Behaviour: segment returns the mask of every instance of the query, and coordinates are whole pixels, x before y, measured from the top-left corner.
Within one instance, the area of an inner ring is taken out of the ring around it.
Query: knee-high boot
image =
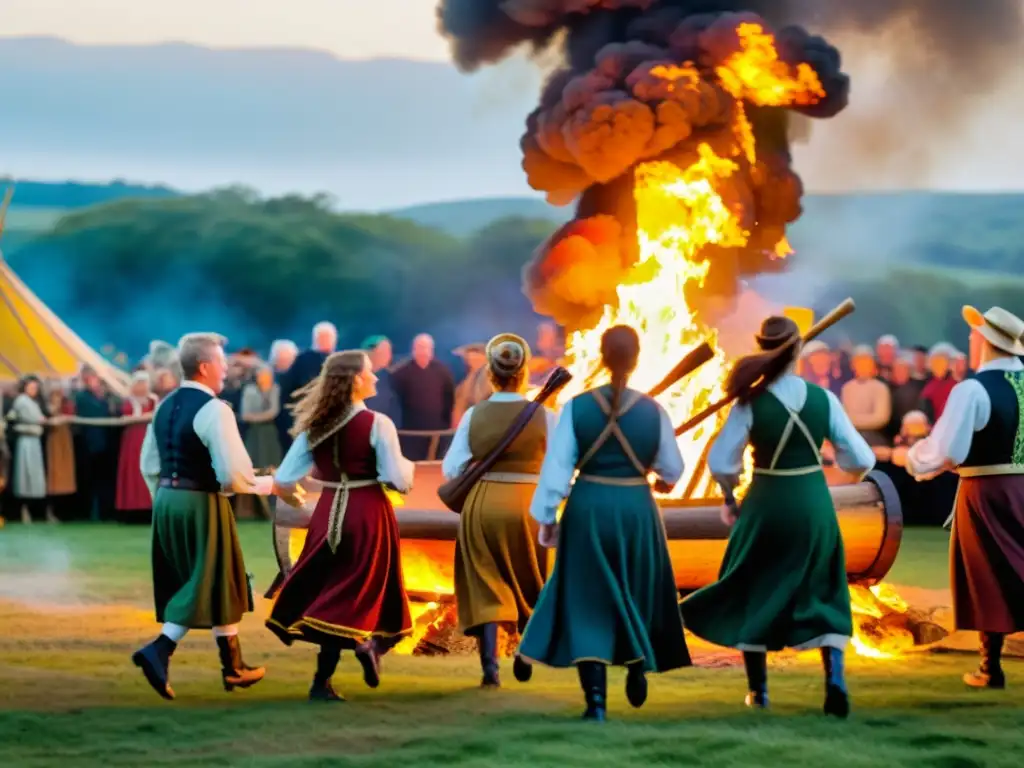
[[[309,693],[309,700],[314,701],[344,701],[345,699],[334,691],[331,680],[339,662],[341,651],[340,645],[321,645],[318,653],[316,670]]]
[[[748,707],[764,709],[769,706],[767,683],[767,660],[766,653],[761,652],[743,651],[743,657],[748,685],[748,693],[744,701]]]
[[[587,708],[583,715],[583,719],[588,720],[605,721],[606,714],[607,667],[599,662],[586,661],[577,663],[577,668],[581,686],[585,696]]]
[[[498,652],[498,625],[494,623],[482,625],[478,639],[479,655],[483,677],[482,676],[481,688],[495,688],[500,687]]]
[[[849,698],[846,686],[844,667],[844,651],[838,648],[822,647],[821,654],[825,675],[826,695],[823,710],[825,714],[843,718],[849,717],[850,709]]]
[[[972,688],[979,688],[1004,689],[1006,685],[1005,675],[1001,665],[1001,655],[1004,639],[1004,635],[1000,633],[993,633],[979,632],[981,661],[979,668],[976,672],[965,674],[963,678],[965,683]]]

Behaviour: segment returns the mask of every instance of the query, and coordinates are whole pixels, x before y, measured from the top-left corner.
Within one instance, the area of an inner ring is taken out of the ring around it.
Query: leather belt
[[[211,493],[219,493],[221,489],[217,487],[212,488],[208,485],[192,480],[180,478],[160,478],[159,483],[159,487],[177,490],[193,491]]]
[[[1024,465],[1008,464],[1001,464],[999,465],[971,466],[960,466],[956,471],[961,478],[967,478],[997,476],[1020,475],[1024,474]]]
[[[579,473],[578,479],[604,485],[623,487],[629,487],[650,486],[649,480],[645,477],[613,477]]]
[[[539,481],[539,475],[526,473],[496,471],[485,473],[481,478],[481,480],[498,483],[515,484],[537,484]]]

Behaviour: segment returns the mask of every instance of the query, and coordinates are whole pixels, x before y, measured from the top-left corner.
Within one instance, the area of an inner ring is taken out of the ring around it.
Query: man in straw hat
[[[962,314],[971,329],[970,360],[977,375],[956,385],[931,435],[911,448],[907,457],[907,470],[921,481],[955,468],[961,479],[952,517],[951,578],[957,629],[979,631],[981,642],[981,664],[978,671],[964,675],[964,683],[975,688],[1005,688],[1005,676],[999,660],[1005,635],[1024,630],[1024,406],[1024,367],[1017,356],[1024,354],[1024,321],[998,306],[983,314],[973,307],[965,307]]]
[[[271,477],[256,478],[230,406],[219,398],[229,369],[223,348],[225,339],[217,334],[188,334],[179,341],[178,356],[185,382],[161,403],[145,433],[139,467],[153,497],[152,565],[156,620],[162,624],[160,635],[133,655],[132,660],[158,694],[167,699],[175,698],[169,682],[169,662],[179,643],[191,629],[212,629],[219,650],[224,689],[247,688],[263,679],[265,669],[250,667],[243,662],[237,627],[244,613],[253,611],[253,600],[233,514],[225,494],[236,493],[267,495],[274,489]]]

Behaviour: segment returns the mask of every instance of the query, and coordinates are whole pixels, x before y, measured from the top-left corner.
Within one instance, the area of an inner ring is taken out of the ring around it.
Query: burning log
[[[846,549],[848,576],[851,582],[868,586],[879,583],[890,570],[900,547],[903,527],[901,505],[892,482],[882,472],[871,472],[863,483],[831,488]],[[693,502],[669,499],[660,501],[678,588],[685,593],[711,583],[716,578],[728,539],[729,530],[720,520],[718,505],[712,499]],[[411,569],[407,567],[406,576],[411,597],[427,602],[442,602],[451,592],[451,569],[460,516],[446,510],[436,496],[430,506],[396,509],[402,541],[403,561],[417,560],[415,570],[431,569],[429,578],[410,579]],[[278,527],[274,542],[278,557],[286,572],[291,566],[295,548],[289,548],[291,531]],[[421,504],[427,501],[425,493],[417,498]]]

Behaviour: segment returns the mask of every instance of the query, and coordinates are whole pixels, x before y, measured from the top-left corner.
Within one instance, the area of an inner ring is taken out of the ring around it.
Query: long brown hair
[[[635,330],[630,326],[620,325],[610,328],[602,334],[600,347],[603,364],[611,375],[612,396],[611,407],[613,415],[618,412],[622,394],[626,387],[630,375],[636,368],[640,349],[639,338]]]
[[[800,332],[795,322],[789,318],[778,316],[771,316],[764,321],[756,338],[762,352],[749,355],[737,360],[728,376],[725,387],[727,396],[736,396],[740,403],[748,403],[753,397],[779,378],[796,359],[800,349]]]
[[[306,431],[311,447],[327,436],[339,421],[345,417],[353,405],[353,391],[356,376],[366,369],[367,354],[361,350],[334,352],[325,361],[318,377],[296,393],[300,398],[293,408],[295,423],[292,432],[293,437]]]

